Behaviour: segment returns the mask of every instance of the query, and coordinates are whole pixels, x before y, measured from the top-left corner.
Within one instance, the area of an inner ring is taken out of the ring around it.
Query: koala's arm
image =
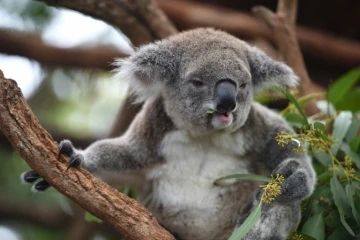
[[[141,112],[137,115],[129,129],[124,135],[118,138],[100,140],[94,143],[84,150],[75,150],[74,153],[81,154],[83,158],[80,165],[92,173],[98,175],[102,175],[107,172],[128,172],[134,170],[140,170],[147,167],[150,167],[162,160],[158,153],[162,138],[171,127],[171,121],[167,116],[163,109],[161,99],[157,99],[155,100],[149,100],[144,106]],[[158,127],[157,124],[162,124],[162,127]]]
[[[59,144],[59,154],[66,154],[70,159],[69,167],[75,167],[80,166],[86,169],[93,174],[105,180],[116,180],[116,182],[126,184],[133,184],[132,176],[137,173],[146,168],[150,168],[163,160],[159,153],[160,144],[165,134],[172,129],[172,122],[164,111],[161,99],[148,100],[144,105],[143,108],[134,120],[129,129],[124,135],[118,138],[100,140],[91,144],[86,150],[77,150],[68,139],[63,141]],[[27,183],[32,183],[41,177],[37,173],[31,170],[22,174],[21,179]],[[34,185],[33,190],[37,190],[41,191],[46,190],[50,185],[44,180]]]
[[[280,202],[295,202],[300,201],[310,196],[313,192],[316,181],[316,175],[312,165],[310,157],[305,153],[299,153],[293,150],[297,148],[299,143],[295,141],[291,141],[288,145],[282,146],[275,140],[278,133],[285,132],[294,133],[293,129],[280,117],[266,109],[267,113],[266,124],[262,125],[265,130],[266,134],[263,135],[263,143],[265,147],[261,154],[261,160],[267,167],[271,171],[271,175],[276,176],[276,174],[280,174],[284,176],[285,180],[282,185],[282,194],[276,199]]]

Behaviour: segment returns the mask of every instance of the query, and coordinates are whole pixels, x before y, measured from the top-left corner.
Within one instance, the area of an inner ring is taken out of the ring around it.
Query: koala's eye
[[[246,88],[247,84],[248,83],[243,83],[238,87],[242,88]]]
[[[198,88],[203,86],[205,84],[203,82],[199,80],[194,79],[189,81],[193,86]]]

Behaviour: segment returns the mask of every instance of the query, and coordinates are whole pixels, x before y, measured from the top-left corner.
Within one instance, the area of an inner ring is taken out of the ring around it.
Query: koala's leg
[[[285,204],[277,202],[273,202],[269,204],[263,202],[261,216],[257,223],[253,227],[250,232],[245,235],[244,240],[286,240],[291,231],[297,226],[301,218],[300,203],[293,203]],[[236,228],[237,229],[243,222],[246,218],[243,218]],[[252,206],[255,207],[257,206],[258,202]],[[248,213],[250,214],[252,210]]]

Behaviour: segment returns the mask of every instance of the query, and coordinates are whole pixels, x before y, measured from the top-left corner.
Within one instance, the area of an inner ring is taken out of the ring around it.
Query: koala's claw
[[[41,177],[33,170],[29,170],[31,171],[27,171],[21,174],[21,180],[25,183],[32,183],[34,182],[39,178]]]
[[[64,154],[70,158],[70,161],[68,166],[66,170],[66,172],[68,171],[70,167],[76,167],[80,166],[84,158],[82,155],[83,154],[76,153],[72,144],[71,141],[67,140],[64,140],[60,142],[59,147],[59,156],[62,154]]]
[[[74,148],[72,144],[69,140],[64,140],[62,141],[61,141],[58,147],[59,147],[59,151],[58,156],[59,158],[61,154],[65,154],[66,156],[71,157],[74,153]]]
[[[21,174],[21,178],[22,182],[27,183],[33,183],[37,180],[41,178],[34,170],[29,170],[31,171],[27,171]],[[46,180],[41,180],[33,186],[32,190],[36,192],[37,191],[44,191],[50,187],[50,184],[45,181]]]
[[[80,166],[80,165],[82,162],[84,158],[82,154],[74,154],[70,157],[70,161],[68,166],[66,170],[67,172],[69,168],[72,167],[76,167]]]
[[[39,182],[34,185],[33,188],[34,191],[44,191],[50,187],[50,184],[44,180],[43,180]]]

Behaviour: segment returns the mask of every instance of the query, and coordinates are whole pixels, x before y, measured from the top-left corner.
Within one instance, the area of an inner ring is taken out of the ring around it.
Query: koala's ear
[[[164,45],[160,42],[158,43],[149,44],[141,47],[131,56],[125,59],[117,60],[115,64],[117,67],[114,78],[123,78],[129,80],[130,91],[135,94],[137,98],[136,100],[140,102],[144,101],[149,98],[159,96],[164,88],[166,82],[171,81],[175,76],[177,69],[177,63],[175,54],[171,51],[170,47]]]
[[[293,88],[297,86],[299,78],[295,74],[291,68],[285,64],[281,62],[276,61],[272,59],[262,51],[255,47],[249,46],[248,57],[253,84],[256,89],[260,89],[265,86],[274,85],[286,88]]]

